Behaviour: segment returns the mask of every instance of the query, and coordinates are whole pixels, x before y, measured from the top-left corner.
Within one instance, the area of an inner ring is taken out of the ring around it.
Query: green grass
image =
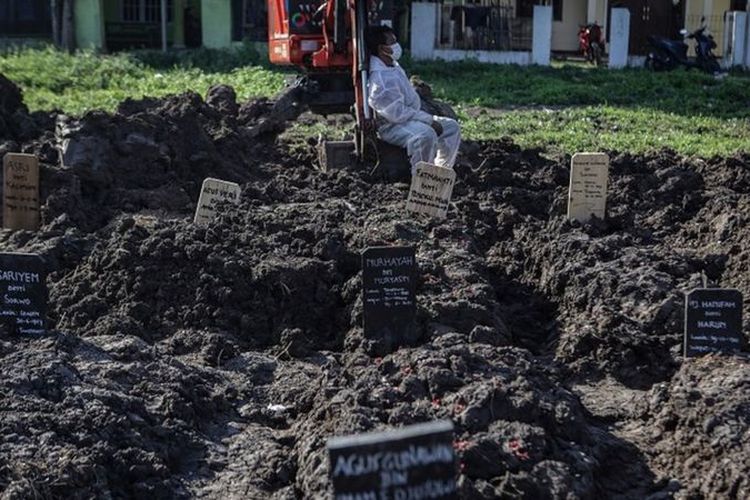
[[[732,74],[721,80],[695,71],[652,73],[641,70],[612,71],[568,64],[549,68],[485,65],[472,62],[458,63],[407,63],[407,70],[430,83],[436,96],[453,104],[461,117],[464,136],[473,139],[493,139],[508,135],[522,146],[542,148],[554,152],[569,152],[600,149],[637,152],[668,147],[684,154],[704,156],[727,155],[750,148],[750,76],[746,74]],[[192,90],[203,95],[212,84],[222,83],[232,85],[242,100],[254,97],[271,97],[280,90],[291,72],[259,62],[258,54],[247,46],[231,51],[202,50],[167,53],[144,51],[103,56],[88,52],[69,55],[50,49],[16,49],[0,53],[0,71],[23,87],[26,102],[32,110],[59,109],[71,114],[79,114],[92,109],[113,110],[126,97],[160,96]],[[330,137],[342,135],[341,131],[326,130],[326,124],[296,125],[290,136],[324,133]]]
[[[508,135],[522,146],[540,148],[556,153],[570,153],[578,151],[616,151],[643,152],[668,147],[686,155],[695,155],[705,157],[730,155],[740,151],[750,151],[750,125],[747,119],[731,118],[725,119],[709,116],[686,116],[658,111],[652,108],[639,107],[625,108],[605,105],[573,107],[560,109],[481,113],[472,112],[470,119],[465,109],[459,109],[466,136],[476,139],[490,139]]]
[[[432,85],[436,95],[455,103],[489,107],[599,105],[642,108],[646,107],[677,114],[699,114],[726,117],[750,117],[750,77],[733,75],[720,79],[695,71],[678,70],[671,72],[654,73],[639,69],[630,69],[614,71],[581,65],[566,64],[555,67],[530,67],[486,65],[472,62],[446,64],[429,63],[412,64],[410,70]]]
[[[454,104],[462,120],[464,135],[474,139],[490,139],[508,135],[523,147],[537,147],[556,152],[603,150],[640,152],[667,147],[684,154],[701,156],[728,155],[741,151],[750,151],[750,74],[733,74],[721,79],[695,71],[680,70],[666,73],[653,73],[638,69],[612,71],[585,66],[567,64],[549,68],[486,65],[466,61],[462,63],[422,63],[409,65],[409,70],[431,84],[435,95]]]
[[[257,65],[242,65],[243,57],[251,58],[240,53],[236,57],[228,56],[221,51],[197,51],[198,58],[175,59],[173,66],[165,66],[163,58],[151,52],[121,53],[110,56],[100,56],[90,52],[82,52],[73,56],[50,49],[39,50],[21,49],[0,54],[0,71],[23,88],[26,105],[32,110],[58,109],[76,115],[95,109],[113,111],[124,98],[158,97],[192,90],[203,95],[211,85],[222,83],[231,85],[237,90],[238,98],[245,100],[254,97],[270,97],[282,88],[287,74]]]

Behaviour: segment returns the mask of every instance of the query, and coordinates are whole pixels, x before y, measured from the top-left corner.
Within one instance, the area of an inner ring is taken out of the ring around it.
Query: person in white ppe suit
[[[372,26],[368,31],[367,43],[370,54],[368,104],[375,111],[379,137],[384,141],[397,146],[405,148],[410,159],[412,176],[415,172],[416,164],[422,161],[444,167],[453,168],[460,144],[460,127],[454,119],[430,115],[420,109],[421,99],[411,84],[405,72],[397,61],[403,52],[392,29],[386,26]]]

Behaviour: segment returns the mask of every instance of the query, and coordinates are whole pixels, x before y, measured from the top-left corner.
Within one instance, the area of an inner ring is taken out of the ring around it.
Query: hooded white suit
[[[371,56],[370,61],[370,74],[368,102],[377,115],[378,133],[383,141],[406,148],[412,167],[412,174],[414,174],[417,163],[423,161],[445,167],[452,168],[455,162],[460,143],[460,131],[458,123],[453,119],[429,115],[420,109],[421,101],[403,69],[394,61],[393,66],[388,66],[379,57]],[[435,120],[443,127],[443,133],[438,137],[431,125]]]

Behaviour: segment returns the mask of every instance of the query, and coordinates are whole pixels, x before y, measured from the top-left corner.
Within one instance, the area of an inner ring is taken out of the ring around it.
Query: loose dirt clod
[[[92,112],[80,118],[33,119],[35,133],[19,134],[14,116],[26,111],[13,97],[0,102],[0,149],[34,152],[42,158],[42,228],[38,233],[0,231],[0,250],[41,253],[49,264],[50,322],[56,332],[39,339],[0,337],[0,437],[0,489],[5,497],[316,498],[328,492],[325,438],[448,417],[455,423],[462,498],[743,498],[749,496],[750,364],[746,356],[681,359],[683,292],[707,282],[749,292],[750,172],[748,155],[706,161],[680,157],[668,151],[644,156],[612,154],[607,218],[580,226],[565,219],[569,162],[521,149],[508,140],[466,144],[460,157],[452,206],[445,221],[414,220],[405,213],[407,185],[373,179],[365,171],[318,172],[312,145],[291,156],[275,135],[258,132],[272,105],[264,101],[238,104],[231,88],[213,88],[206,102],[196,94],[123,102],[115,114]],[[362,335],[360,252],[370,245],[415,245],[419,265],[417,334],[412,343],[395,351]],[[202,180],[210,176],[242,185],[240,205],[226,206],[213,225],[201,228],[191,223]]]

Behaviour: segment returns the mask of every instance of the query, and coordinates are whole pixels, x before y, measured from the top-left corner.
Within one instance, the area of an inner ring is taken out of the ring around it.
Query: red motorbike
[[[603,36],[601,27],[595,22],[590,24],[580,26],[578,34],[579,44],[580,49],[587,62],[600,66],[602,62],[602,57],[604,53],[605,42]]]

